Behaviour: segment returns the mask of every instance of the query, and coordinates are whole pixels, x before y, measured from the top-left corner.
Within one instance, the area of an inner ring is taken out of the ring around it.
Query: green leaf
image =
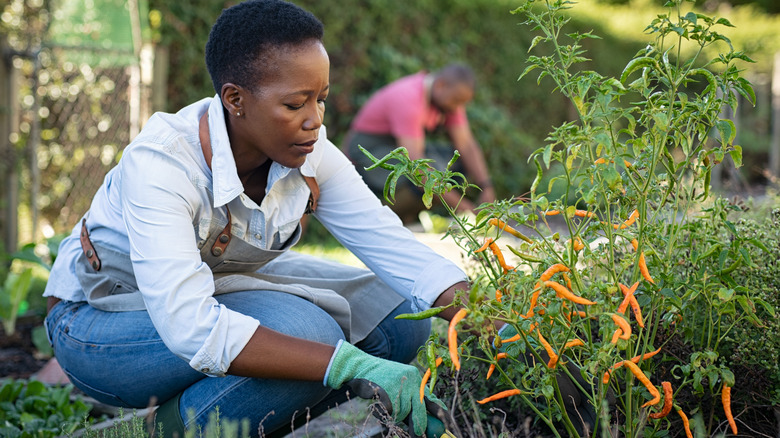
[[[550,400],[554,399],[554,389],[552,385],[543,385],[542,388],[542,393],[546,399]]]
[[[544,150],[543,156],[543,160],[546,167],[547,168],[549,169],[550,165],[550,163],[553,151],[553,146],[551,145],[547,145]]]
[[[762,322],[757,316],[755,312],[755,307],[753,303],[745,296],[741,295],[737,297],[737,301],[742,309],[744,313],[744,315],[751,323],[757,327],[766,327]]]
[[[761,249],[768,254],[771,254],[770,250],[766,247],[763,242],[760,241],[755,238],[753,238],[746,240]]]
[[[729,289],[721,288],[718,292],[718,296],[720,300],[726,302],[730,301],[733,297],[734,295],[734,291],[733,289]]]
[[[753,87],[747,79],[741,77],[737,79],[737,80],[734,88],[747,100],[754,106],[756,105],[756,96]]]
[[[721,377],[726,385],[731,387],[734,386],[735,382],[735,377],[732,371],[728,369],[725,368],[721,370]]]
[[[776,317],[776,311],[775,307],[771,305],[764,300],[760,298],[754,298],[754,302],[762,307],[765,311],[769,313],[772,318]]]
[[[733,145],[733,150],[729,151],[729,155],[730,155],[735,166],[738,168],[742,166],[742,150],[741,146],[737,145]]]
[[[735,137],[736,133],[736,128],[732,120],[725,119],[719,119],[716,123],[716,127],[720,135],[722,144],[725,145],[731,145]]]

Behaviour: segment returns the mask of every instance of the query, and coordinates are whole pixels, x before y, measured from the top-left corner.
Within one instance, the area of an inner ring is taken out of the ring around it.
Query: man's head
[[[321,41],[323,36],[323,24],[312,14],[289,2],[278,0],[249,0],[224,10],[212,28],[206,46],[206,64],[216,92],[220,94],[223,84],[232,83],[254,91],[267,75],[275,73],[275,63],[269,62],[281,51],[294,50],[313,41]]]
[[[434,80],[431,91],[431,103],[441,111],[445,113],[449,113],[471,101],[474,95],[476,79],[473,70],[467,65],[457,63],[453,63],[446,66],[434,74]]]

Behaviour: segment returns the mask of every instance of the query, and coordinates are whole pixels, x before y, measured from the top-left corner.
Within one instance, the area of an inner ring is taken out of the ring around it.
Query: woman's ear
[[[232,83],[226,83],[222,85],[221,94],[221,99],[224,107],[231,116],[241,117],[243,113],[243,96],[243,89],[239,86]]]

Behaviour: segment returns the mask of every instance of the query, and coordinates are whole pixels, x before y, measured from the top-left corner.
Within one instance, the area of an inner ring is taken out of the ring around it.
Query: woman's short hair
[[[211,29],[205,49],[205,60],[215,91],[219,94],[224,83],[231,82],[254,91],[255,86],[261,82],[264,74],[270,71],[273,66],[264,64],[276,50],[289,48],[313,40],[322,40],[324,30],[323,25],[314,15],[291,3],[280,0],[249,0],[223,10]]]

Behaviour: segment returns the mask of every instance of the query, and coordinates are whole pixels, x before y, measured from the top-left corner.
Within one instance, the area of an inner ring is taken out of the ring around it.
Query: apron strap
[[[86,226],[86,218],[83,218],[80,236],[80,242],[85,256],[91,266],[95,271],[99,271],[101,267],[101,261],[98,256],[96,251],[89,237],[89,233]]]

